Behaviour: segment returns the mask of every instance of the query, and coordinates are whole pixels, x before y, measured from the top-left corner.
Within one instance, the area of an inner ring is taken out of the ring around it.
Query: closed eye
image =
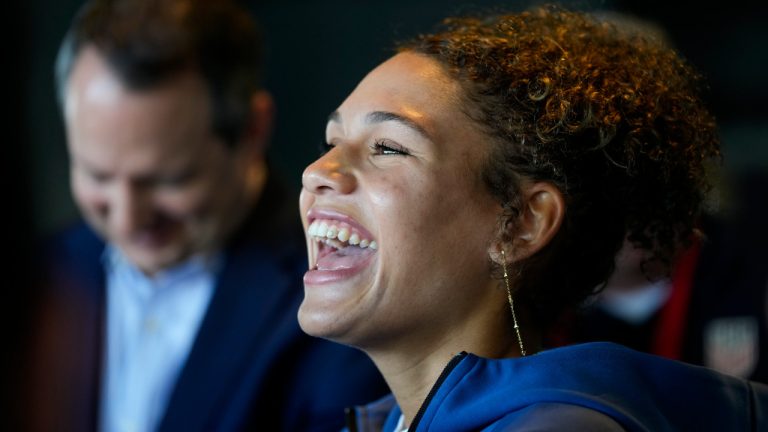
[[[375,141],[371,147],[375,155],[386,155],[407,156],[411,154],[407,149],[400,145],[391,141],[385,140],[380,139]]]

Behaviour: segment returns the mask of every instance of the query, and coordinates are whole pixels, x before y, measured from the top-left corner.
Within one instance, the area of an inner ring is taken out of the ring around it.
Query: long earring
[[[501,249],[502,260],[503,276],[504,278],[507,294],[509,304],[513,320],[513,323],[520,349],[521,355],[526,357],[526,352],[524,348],[523,341],[521,336],[520,329],[516,316],[514,305],[514,301],[511,292],[506,264],[505,250]]]

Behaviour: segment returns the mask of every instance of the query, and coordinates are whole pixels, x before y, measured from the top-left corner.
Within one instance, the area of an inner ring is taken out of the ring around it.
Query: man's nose
[[[117,186],[114,192],[111,203],[110,216],[112,224],[114,229],[123,234],[128,234],[148,224],[151,217],[151,202],[150,191],[141,186],[126,182]]]

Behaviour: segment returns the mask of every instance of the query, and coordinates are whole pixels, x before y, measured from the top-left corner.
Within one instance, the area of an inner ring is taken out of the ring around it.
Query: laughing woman
[[[705,192],[704,163],[720,157],[714,122],[697,94],[699,79],[685,62],[650,36],[619,29],[588,15],[551,8],[543,8],[520,14],[479,19],[450,19],[444,32],[420,37],[371,72],[331,116],[326,129],[327,151],[304,171],[301,205],[311,259],[299,319],[305,332],[356,347],[371,356],[391,387],[394,396],[356,410],[349,429],[397,431],[551,430],[628,431],[713,430],[756,430],[765,426],[767,390],[755,384],[601,342],[546,350],[541,338],[564,310],[583,301],[613,270],[613,259],[625,236],[665,260],[694,233],[692,226]]]

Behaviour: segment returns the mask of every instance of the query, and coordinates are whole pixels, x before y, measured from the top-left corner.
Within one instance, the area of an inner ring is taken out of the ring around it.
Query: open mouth
[[[311,241],[311,266],[307,274],[316,273],[314,280],[318,281],[323,280],[344,278],[356,273],[365,267],[378,249],[378,243],[367,231],[348,222],[332,219],[314,219],[307,229],[307,236]]]
[[[347,223],[335,220],[315,219],[307,229],[307,235],[315,241],[317,246],[313,268],[319,270],[335,270],[353,267],[357,262],[374,253],[378,248],[377,242],[364,233]]]

